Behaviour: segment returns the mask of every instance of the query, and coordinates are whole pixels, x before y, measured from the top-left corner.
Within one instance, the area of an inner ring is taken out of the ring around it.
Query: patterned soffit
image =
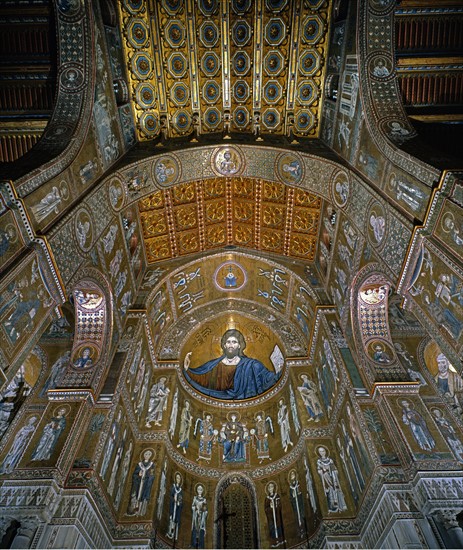
[[[150,264],[167,259],[232,245],[300,258],[308,262],[314,261],[318,236],[322,198],[301,189],[292,188],[279,183],[247,178],[226,178],[222,177],[188,183],[158,191],[140,200],[138,205],[147,259]]]
[[[330,0],[120,0],[118,4],[129,82],[129,89],[139,142],[159,137],[170,138],[218,133],[247,133],[255,136],[271,134],[292,137],[318,137],[322,104],[331,4]]]

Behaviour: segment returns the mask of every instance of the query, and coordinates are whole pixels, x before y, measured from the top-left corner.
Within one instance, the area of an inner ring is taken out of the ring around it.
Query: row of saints
[[[177,542],[181,529],[185,507],[191,507],[191,523],[189,527],[191,531],[191,547],[196,548],[204,548],[206,543],[209,523],[208,518],[208,497],[205,485],[199,482],[187,492],[184,488],[183,475],[177,471],[173,474],[172,484],[167,487],[167,459],[165,459],[161,473],[159,490],[157,500],[156,518],[159,527],[167,538]],[[287,509],[291,509],[301,539],[307,536],[307,515],[311,508],[312,514],[316,512],[317,506],[313,481],[306,458],[304,456],[304,464],[306,491],[304,491],[295,469],[291,469],[288,474],[288,486],[281,496],[277,482],[271,480],[266,484],[263,508],[267,521],[268,535],[272,547],[277,547],[286,543],[283,518]],[[155,453],[151,448],[142,452],[140,460],[133,469],[130,497],[127,509],[127,515],[144,515],[151,499],[151,494],[156,475]],[[333,460],[327,456],[327,449],[321,445],[318,450],[317,470],[322,480],[329,506],[337,506],[331,511],[343,511],[347,509],[339,482],[337,470]],[[164,508],[168,500],[168,517],[164,526],[161,524]],[[237,475],[231,482],[238,482]]]

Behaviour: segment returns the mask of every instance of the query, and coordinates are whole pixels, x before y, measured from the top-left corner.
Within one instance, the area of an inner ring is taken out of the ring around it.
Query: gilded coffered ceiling
[[[160,190],[140,200],[138,204],[147,259],[151,263],[171,258],[232,245],[303,259],[308,262],[314,261],[318,236],[322,198],[304,190],[287,186],[281,183],[243,177],[226,178],[218,177],[179,185],[168,189]]]
[[[328,39],[330,0],[305,0],[300,2],[284,0],[124,0],[118,3],[129,78],[129,94],[136,123],[138,141],[144,141],[159,137],[170,138],[218,133],[251,133],[258,139],[261,134],[294,137],[318,137]]]

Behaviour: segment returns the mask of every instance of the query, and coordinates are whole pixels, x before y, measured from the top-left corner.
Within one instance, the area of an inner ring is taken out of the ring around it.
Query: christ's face
[[[224,351],[227,358],[232,358],[238,356],[240,351],[240,346],[239,342],[237,338],[233,336],[230,336],[226,341],[224,345]]]

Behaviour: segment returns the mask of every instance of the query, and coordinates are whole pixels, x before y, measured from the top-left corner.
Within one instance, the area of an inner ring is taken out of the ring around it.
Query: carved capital
[[[446,509],[441,509],[443,510],[438,510],[434,513],[435,519],[441,523],[448,530],[458,528],[460,527],[457,517],[456,517],[460,510]]]

